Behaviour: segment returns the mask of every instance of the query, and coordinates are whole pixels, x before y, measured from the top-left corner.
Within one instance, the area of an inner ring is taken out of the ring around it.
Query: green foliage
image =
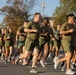
[[[25,20],[29,20],[27,19],[31,16],[30,12],[33,8],[36,2],[36,0],[7,0],[7,3],[6,1],[7,5],[1,8],[0,11],[2,15],[5,15],[4,20],[3,20],[6,26],[8,26],[12,27],[15,32],[18,28],[19,27],[22,25]]]
[[[74,13],[76,16],[76,0],[60,0],[60,6],[58,7],[56,7],[56,9],[53,14],[54,20],[55,18],[55,22],[54,26],[56,26],[58,24],[62,24],[67,21],[67,15],[71,13]]]

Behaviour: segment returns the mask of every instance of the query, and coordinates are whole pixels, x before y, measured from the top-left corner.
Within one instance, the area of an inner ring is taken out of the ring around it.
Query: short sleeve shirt
[[[49,39],[49,35],[53,33],[52,28],[48,25],[42,25],[41,30],[40,34],[41,32],[43,34],[48,33],[48,36],[40,36],[40,38],[45,39]]]
[[[27,38],[33,39],[36,40],[34,39],[39,39],[40,33],[40,24],[36,22],[32,21],[30,21],[26,26],[25,28],[28,29],[37,29],[39,31],[37,33],[33,32],[31,32],[27,33]]]
[[[74,24],[70,24],[66,23],[62,25],[61,30],[62,31],[66,31],[72,29],[74,29],[74,32],[70,33],[64,35],[62,39],[63,39],[67,41],[74,41],[76,34],[76,26]]]
[[[22,35],[19,35],[18,39],[19,37],[19,41],[25,41],[26,36]],[[22,26],[18,29],[20,33],[26,33],[24,31],[25,27]]]

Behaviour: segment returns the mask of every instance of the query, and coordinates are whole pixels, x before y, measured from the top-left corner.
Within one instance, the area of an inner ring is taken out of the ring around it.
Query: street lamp
[[[43,0],[41,6],[42,4],[42,15],[44,19],[44,14],[45,4],[44,0]]]

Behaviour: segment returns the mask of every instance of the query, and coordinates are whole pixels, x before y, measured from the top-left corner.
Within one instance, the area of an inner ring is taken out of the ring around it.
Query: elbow
[[[27,32],[27,29],[24,29],[24,32]]]
[[[61,30],[60,32],[60,35],[63,34]]]

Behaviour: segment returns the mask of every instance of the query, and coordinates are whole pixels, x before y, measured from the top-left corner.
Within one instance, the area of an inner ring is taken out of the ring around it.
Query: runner
[[[12,60],[12,64],[16,64],[15,61],[15,57],[19,54],[23,52],[23,47],[25,43],[26,35],[26,33],[24,31],[25,27],[28,22],[29,21],[25,21],[23,25],[24,26],[22,26],[17,30],[16,37],[17,45],[17,49],[14,54]]]
[[[53,38],[54,48],[55,52],[54,61],[57,59],[59,59],[58,56],[58,52],[60,48],[61,43],[60,30],[60,25],[58,24],[56,28],[53,29],[53,33],[54,37]]]
[[[71,67],[72,69],[76,68],[76,38],[75,36],[75,41],[74,45],[75,47],[73,56],[71,60]],[[74,25],[76,26],[76,16],[75,19]]]
[[[34,16],[34,20],[29,22],[26,26],[25,28],[25,32],[27,32],[27,35],[25,45],[25,54],[22,54],[19,58],[19,59],[23,59],[28,57],[30,55],[30,51],[33,51],[33,55],[32,64],[32,68],[30,69],[30,73],[37,73],[37,69],[36,71],[35,66],[36,65],[39,52],[39,40],[40,30],[40,26],[39,22],[41,17],[40,13],[35,13]],[[18,62],[18,61],[17,60],[17,62]]]
[[[2,41],[2,50],[1,55],[1,59],[4,60],[5,56],[5,45],[4,38],[6,29],[4,28],[1,29]]]
[[[2,53],[2,35],[0,33],[0,57]]]
[[[10,41],[9,51],[8,62],[12,61],[11,60],[12,55],[14,48],[15,36],[14,32],[13,32],[12,28],[9,28],[8,31],[9,31]]]
[[[9,51],[10,43],[10,36],[8,32],[6,31],[8,30],[5,30],[5,34],[4,38],[5,44],[5,63],[7,63],[9,55]]]
[[[54,68],[57,69],[58,64],[63,61],[66,61],[66,74],[72,74],[76,73],[72,71],[70,67],[70,61],[72,57],[72,55],[74,51],[74,45],[75,41],[74,41],[76,34],[76,28],[74,24],[73,25],[74,21],[74,14],[69,14],[68,17],[68,22],[62,25],[60,32],[61,35],[63,35],[62,40],[62,44],[66,55],[65,56],[65,57],[58,60],[55,60]]]
[[[45,68],[45,64],[44,63],[47,57],[48,57],[50,46],[50,40],[53,33],[53,32],[49,25],[49,21],[48,18],[45,17],[43,20],[43,24],[41,28],[40,36],[39,40],[40,50],[41,51],[40,56],[43,51],[43,58],[41,58],[40,62],[43,68],[44,66]],[[42,57],[42,56],[41,55],[41,57]]]

